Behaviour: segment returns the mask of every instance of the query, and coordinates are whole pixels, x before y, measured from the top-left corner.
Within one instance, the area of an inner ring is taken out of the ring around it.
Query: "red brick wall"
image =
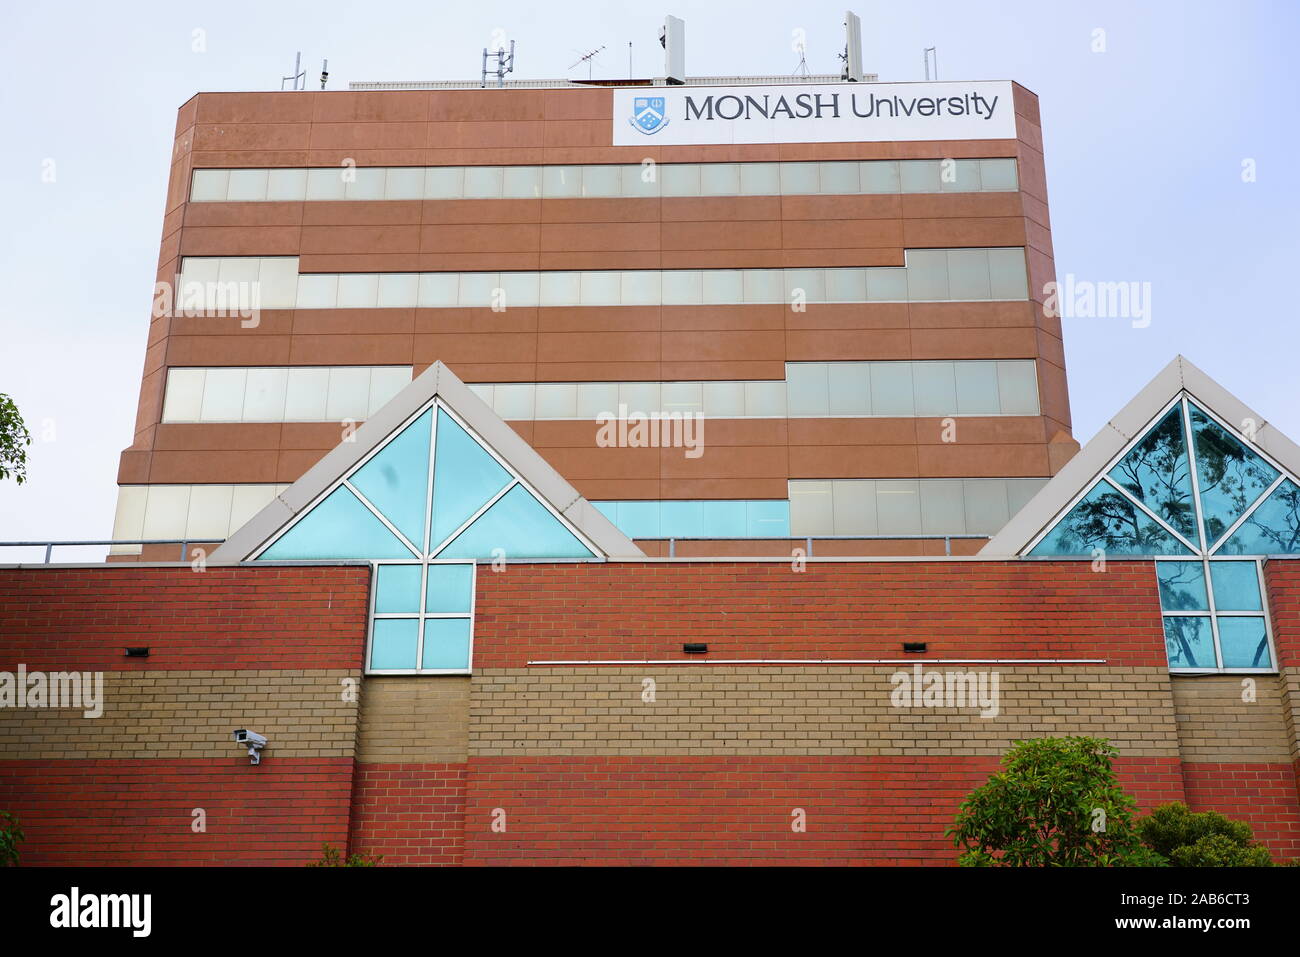
[[[1300,560],[1275,559],[1265,563],[1265,574],[1268,605],[1274,634],[1274,640],[1281,667],[1300,668]]]
[[[346,845],[352,759],[279,758],[257,767],[233,755],[229,760],[61,760],[0,762],[0,808],[14,812],[27,836],[20,847],[22,865],[300,865],[320,857],[324,841],[341,848]],[[206,811],[206,833],[192,831],[195,807]]]
[[[211,567],[199,574],[188,568],[110,568],[0,569],[0,670],[13,671],[21,661],[30,669],[123,670],[217,670],[361,668],[366,634],[370,569],[362,566]],[[138,645],[151,647],[149,658],[125,658],[123,648]]]
[[[1102,573],[1093,573],[1090,562],[953,562],[809,564],[798,574],[786,563],[758,563],[510,565],[501,574],[480,566],[476,604],[475,668],[519,667],[530,660],[683,658],[683,641],[707,641],[710,658],[898,658],[903,641],[927,640],[931,658],[1105,658],[1109,664],[1163,666],[1166,661],[1155,577],[1151,562],[1114,562]]]
[[[462,863],[466,768],[465,764],[444,764],[369,763],[357,765],[353,792],[350,852],[383,856],[382,865],[457,865]]]
[[[1265,844],[1277,859],[1300,859],[1300,807],[1297,803],[1297,770],[1290,764],[1241,763],[1219,764],[1190,763],[1183,766],[1188,806],[1195,811],[1216,810],[1234,819],[1243,820],[1250,824],[1257,840]]]

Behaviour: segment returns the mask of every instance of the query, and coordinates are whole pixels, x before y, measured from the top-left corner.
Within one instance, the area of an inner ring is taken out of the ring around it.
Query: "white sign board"
[[[618,88],[613,91],[613,146],[628,146],[645,144],[678,145],[1009,139],[1016,138],[1011,82],[1007,81],[972,82],[795,84],[774,86],[696,87],[685,86]]]

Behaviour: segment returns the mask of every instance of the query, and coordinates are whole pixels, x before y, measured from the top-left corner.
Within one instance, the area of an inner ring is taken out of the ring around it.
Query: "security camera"
[[[237,729],[232,732],[232,737],[237,744],[247,747],[250,763],[255,765],[260,764],[260,753],[267,743],[267,737],[246,729]]]

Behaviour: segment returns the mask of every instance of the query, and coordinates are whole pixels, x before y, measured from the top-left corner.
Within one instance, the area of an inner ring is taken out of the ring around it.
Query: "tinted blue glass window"
[[[345,487],[339,486],[265,551],[258,560],[375,559],[411,558],[413,553]]]
[[[435,473],[431,525],[430,548],[434,549],[512,480],[511,476],[490,454],[448,415],[440,408],[438,416],[435,458]]]
[[[1228,528],[1258,499],[1279,473],[1259,456],[1232,436],[1193,404],[1189,407],[1194,439],[1202,508],[1208,545],[1217,542]]]
[[[747,532],[750,537],[789,537],[789,502],[782,500],[751,500],[746,503],[746,518]]]
[[[418,613],[419,609],[422,566],[417,564],[411,565],[378,565],[376,575],[375,613],[380,614],[407,613]]]
[[[1218,551],[1222,553],[1243,555],[1300,554],[1300,488],[1288,478],[1250,515]]]
[[[1108,474],[1111,480],[1132,494],[1158,516],[1192,541],[1196,540],[1196,516],[1188,453],[1181,404],[1176,404],[1130,451]]]
[[[430,433],[432,410],[426,412],[388,443],[348,480],[417,548],[423,548],[424,520],[426,510]]]
[[[703,535],[724,538],[742,538],[747,536],[747,510],[745,501],[704,501],[703,506]]]
[[[1193,668],[1217,668],[1213,637],[1209,617],[1191,616],[1168,616],[1163,619],[1169,665],[1174,669]]]
[[[1142,512],[1104,479],[1070,510],[1029,554],[1036,555],[1088,555],[1099,548],[1110,554],[1153,555],[1178,555],[1192,553],[1149,516]]]
[[[591,552],[521,485],[516,485],[454,540],[440,553],[443,558],[491,558],[495,549],[501,549],[507,559],[530,558],[577,558],[594,557]]]
[[[473,565],[454,565],[434,563],[429,565],[425,612],[433,613],[468,613],[471,609],[472,584],[475,570]]]
[[[470,641],[470,621],[464,618],[424,619],[424,643],[422,659],[422,667],[426,669],[467,669],[469,665]]]
[[[1221,649],[1224,668],[1268,668],[1272,666],[1263,618],[1251,617],[1219,617],[1218,622]]]
[[[378,670],[415,669],[418,649],[419,618],[405,619],[375,619],[373,623],[373,633],[370,668]]]
[[[660,536],[699,537],[703,535],[703,503],[699,501],[675,501],[665,500],[660,503]]]
[[[1203,564],[1199,561],[1179,562],[1157,562],[1157,575],[1162,609],[1166,611],[1183,611],[1200,610],[1209,611]]]
[[[1257,568],[1253,561],[1211,561],[1210,568],[1215,603],[1217,611],[1261,611],[1262,607]]]
[[[616,526],[630,538],[652,538],[660,536],[659,505],[657,501],[628,501],[615,503],[617,510]]]

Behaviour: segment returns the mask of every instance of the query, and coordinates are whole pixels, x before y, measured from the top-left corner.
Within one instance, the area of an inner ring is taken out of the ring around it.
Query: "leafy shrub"
[[[1158,807],[1138,823],[1139,832],[1144,843],[1175,866],[1188,867],[1247,867],[1272,866],[1268,850],[1254,843],[1252,830],[1246,822],[1232,820],[1215,811],[1193,812],[1182,803],[1175,802]]]
[[[384,860],[382,855],[374,856],[363,854],[354,853],[343,858],[339,851],[329,843],[324,843],[321,860],[309,862],[306,867],[372,867],[377,866]]]
[[[11,866],[17,866],[19,861],[18,844],[25,840],[25,834],[18,824],[17,819],[10,811],[0,811],[0,867]]]

